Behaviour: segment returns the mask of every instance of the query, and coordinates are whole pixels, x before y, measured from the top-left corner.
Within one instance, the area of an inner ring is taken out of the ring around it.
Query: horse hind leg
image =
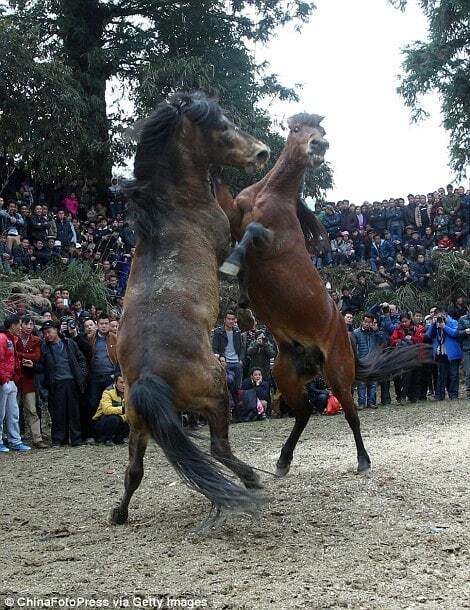
[[[128,516],[128,509],[129,503],[133,494],[140,485],[143,475],[143,461],[148,441],[148,435],[137,430],[131,426],[129,437],[129,463],[125,475],[125,492],[118,506],[112,509],[111,514],[111,522],[114,524],[123,524],[127,522]]]
[[[211,452],[212,456],[235,474],[243,483],[248,488],[258,489],[262,488],[259,477],[252,467],[242,461],[233,454],[228,437],[229,423],[229,404],[227,391],[225,391],[221,397],[215,400],[212,409],[207,415],[209,423],[211,439]],[[225,383],[225,380],[220,380],[220,383]]]
[[[354,381],[354,363],[351,362],[350,370],[343,364],[334,362],[334,357],[328,360],[325,369],[326,376],[329,386],[333,393],[341,404],[346,419],[353,433],[356,446],[358,463],[357,472],[360,473],[366,472],[370,469],[371,461],[365,448],[361,433],[359,415],[358,417],[357,408],[352,397],[351,388]]]
[[[279,476],[284,476],[289,472],[295,448],[299,439],[309,420],[311,415],[311,408],[309,404],[304,380],[299,374],[294,361],[289,352],[287,352],[281,347],[273,369],[273,375],[279,390],[292,411],[294,412],[295,420],[294,426],[288,438],[283,446],[278,460],[276,466],[276,471]],[[308,377],[313,378],[315,371],[314,369]]]

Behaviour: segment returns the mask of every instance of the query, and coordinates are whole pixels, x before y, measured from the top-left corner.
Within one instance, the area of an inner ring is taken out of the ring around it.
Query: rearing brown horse
[[[269,149],[262,143],[235,127],[225,116],[217,103],[200,93],[178,95],[157,109],[144,124],[136,152],[134,171],[135,180],[128,188],[135,220],[137,246],[125,296],[124,309],[118,343],[118,356],[126,384],[126,415],[130,425],[129,462],[125,477],[125,493],[120,503],[111,513],[113,523],[123,523],[127,520],[129,500],[143,477],[143,459],[149,437],[154,438],[185,483],[206,496],[215,508],[248,509],[256,503],[253,495],[226,477],[215,462],[198,448],[184,432],[176,411],[194,411],[206,416],[210,426],[212,455],[237,475],[247,487],[259,487],[254,470],[233,456],[228,439],[229,403],[224,370],[211,351],[210,333],[217,320],[219,304],[218,268],[229,250],[229,224],[210,190],[209,167],[214,164],[248,167],[261,167],[269,157]]]
[[[306,248],[306,239],[320,243],[325,234],[321,224],[299,196],[299,189],[307,167],[317,167],[322,164],[328,144],[321,124],[322,116],[299,113],[288,120],[290,131],[285,148],[272,170],[260,181],[242,191],[233,201],[227,188],[218,179],[214,180],[216,197],[229,218],[233,236],[241,241],[221,268],[223,272],[235,275],[242,266],[246,256],[247,267],[243,279],[256,316],[268,325],[278,344],[279,352],[272,372],[278,388],[295,415],[295,425],[281,452],[277,465],[277,474],[286,474],[289,470],[295,446],[311,415],[311,410],[307,398],[306,385],[321,371],[333,392],[342,404],[345,416],[352,430],[357,448],[358,472],[370,468],[370,460],[363,443],[357,411],[351,392],[354,380],[371,381],[385,378],[417,365],[418,357],[424,359],[425,346],[415,346],[382,353],[374,353],[359,361],[353,351],[343,318],[327,292]],[[248,306],[247,294],[241,286],[241,306]]]

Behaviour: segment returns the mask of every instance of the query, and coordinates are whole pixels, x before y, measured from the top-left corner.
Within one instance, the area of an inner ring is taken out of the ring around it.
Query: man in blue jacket
[[[373,325],[374,319],[373,315],[366,313],[363,318],[361,327],[353,331],[351,335],[351,341],[356,350],[358,358],[360,359],[366,356],[373,350],[379,346],[383,340],[383,335],[373,329]],[[361,382],[357,384],[358,396],[358,409],[361,410],[366,406],[369,408],[377,408],[376,401],[376,383],[365,383]]]
[[[372,271],[377,272],[378,266],[383,265],[389,269],[394,263],[394,255],[395,253],[393,244],[389,241],[381,238],[379,234],[373,236],[373,242],[371,246],[371,254],[370,263]]]
[[[446,388],[450,400],[458,398],[459,374],[459,368],[462,357],[462,348],[459,338],[458,322],[441,310],[436,310],[433,317],[433,321],[428,328],[425,334],[427,338],[432,340],[433,355],[438,367],[438,373],[437,386],[435,394],[435,400],[441,401],[445,399]]]

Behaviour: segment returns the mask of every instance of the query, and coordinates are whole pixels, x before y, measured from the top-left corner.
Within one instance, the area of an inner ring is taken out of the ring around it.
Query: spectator
[[[349,336],[350,336],[354,329],[353,328],[353,314],[349,312],[345,312],[343,316]]]
[[[19,338],[16,343],[17,353],[21,371],[18,387],[20,399],[24,414],[25,422],[31,433],[32,440],[35,447],[41,449],[47,448],[48,444],[43,440],[41,430],[41,422],[37,412],[36,395],[36,388],[33,367],[39,363],[41,356],[41,340],[33,334],[34,328],[34,323],[31,316],[25,315],[21,319]]]
[[[28,236],[32,243],[40,240],[44,243],[47,239],[50,223],[47,218],[43,214],[43,206],[39,204],[34,206],[34,213],[29,217],[28,222]]]
[[[79,207],[79,203],[77,198],[75,192],[71,192],[64,200],[63,203],[64,211],[71,215],[72,217],[76,217],[78,213]]]
[[[360,328],[353,331],[351,338],[353,344],[357,352],[359,359],[363,358],[379,347],[380,343],[380,335],[372,330],[373,316],[370,314],[365,314]],[[358,409],[361,410],[365,407],[377,409],[376,400],[376,384],[359,382],[357,385],[358,393]]]
[[[9,252],[12,252],[14,246],[20,245],[20,239],[24,236],[25,226],[25,221],[17,211],[17,205],[14,201],[10,201],[8,205],[8,211],[0,209],[0,217],[3,222],[4,228],[2,232],[5,232],[7,237],[7,247]]]
[[[72,241],[73,236],[73,232],[71,223],[66,219],[64,210],[60,210],[57,214],[56,220],[57,232],[57,240],[61,242],[61,251],[64,252],[69,246]]]
[[[266,414],[271,414],[271,400],[269,383],[263,379],[262,371],[258,368],[252,368],[249,378],[243,380],[241,387],[242,393],[242,397],[240,405],[237,411],[237,415],[241,421],[246,422],[252,421],[256,419],[261,420],[266,419]]]
[[[256,368],[260,370],[265,381],[269,386],[270,372],[270,361],[275,357],[275,351],[273,346],[268,340],[264,331],[262,330],[257,330],[255,336],[255,340],[251,341],[247,349],[247,357],[250,369]]]
[[[377,272],[378,266],[383,264],[386,268],[390,268],[394,262],[394,249],[392,243],[389,241],[382,239],[379,234],[375,234],[373,238],[373,242],[371,246],[371,254],[370,263],[372,271]]]
[[[426,288],[430,280],[433,270],[431,261],[426,261],[424,254],[418,254],[416,263],[414,267],[413,272],[417,286],[421,288]]]
[[[7,245],[7,238],[5,234],[1,234],[0,237],[0,274],[4,274],[9,275],[13,273],[11,266],[13,259],[10,251]]]
[[[433,320],[426,332],[425,336],[432,341],[433,351],[433,355],[438,367],[438,371],[437,386],[435,396],[435,400],[441,401],[445,399],[446,389],[450,400],[458,399],[458,381],[459,367],[462,356],[462,348],[458,338],[459,334],[458,327],[458,322],[438,309],[433,316]]]
[[[462,342],[463,358],[463,364],[465,376],[466,396],[467,400],[470,400],[470,304],[467,308],[467,313],[459,318],[458,323],[459,338]]]
[[[95,438],[99,441],[104,442],[105,445],[122,444],[125,438],[129,436],[129,426],[126,420],[124,391],[125,387],[123,376],[119,374],[115,379],[113,385],[104,390],[97,411],[93,417],[94,423],[94,432]]]
[[[109,318],[107,314],[102,313],[98,318],[97,329],[89,338],[92,350],[92,355],[90,365],[90,375],[88,388],[89,406],[89,420],[91,420],[97,409],[103,393],[113,382],[115,374],[118,372],[118,366],[116,346],[117,346],[117,338],[114,334],[110,333],[109,326]],[[86,439],[86,443],[93,444],[93,436]]]
[[[213,333],[212,342],[213,351],[217,357],[224,356],[227,372],[233,372],[235,378],[233,386],[238,392],[241,385],[242,368],[245,355],[245,346],[242,334],[236,325],[237,321],[236,315],[232,310],[228,310],[225,316],[224,325],[216,328]]]
[[[83,444],[81,438],[79,401],[80,394],[84,392],[87,373],[86,360],[74,341],[65,337],[60,338],[56,325],[52,322],[45,322],[43,326],[43,334],[45,342],[42,348],[41,360],[38,366],[38,372],[44,373],[45,385],[48,391],[49,407],[51,418],[51,433],[52,447],[56,448],[68,442],[73,446],[79,446]]]
[[[427,386],[423,377],[423,369],[419,367],[411,371],[395,378],[395,391],[399,402],[408,397],[409,402],[414,403],[418,400],[426,400],[426,390]],[[390,343],[393,347],[400,348],[404,346],[423,343],[424,339],[425,328],[423,324],[412,322],[410,314],[402,314],[399,325],[393,331],[390,337]]]
[[[32,448],[23,442],[20,435],[19,418],[19,410],[17,400],[17,383],[20,378],[20,366],[16,349],[21,324],[19,316],[15,315],[6,318],[4,322],[4,333],[0,334],[0,453],[6,453],[10,451],[27,452]],[[4,427],[9,447],[4,445],[1,431]]]

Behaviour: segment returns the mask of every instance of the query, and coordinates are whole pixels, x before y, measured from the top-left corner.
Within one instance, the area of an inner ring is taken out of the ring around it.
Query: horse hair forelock
[[[324,117],[320,115],[313,114],[309,114],[304,112],[305,113],[299,113],[293,116],[288,119],[288,126],[291,130],[295,125],[299,124],[314,127],[318,127],[323,119]]]

